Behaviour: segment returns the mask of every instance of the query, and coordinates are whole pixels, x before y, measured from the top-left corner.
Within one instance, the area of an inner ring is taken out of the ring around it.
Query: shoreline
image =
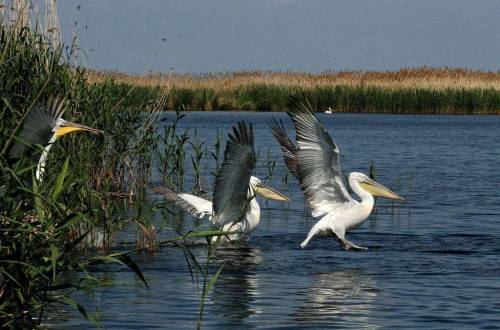
[[[97,85],[111,81],[118,90],[127,91],[133,86],[132,99],[144,101],[162,92],[167,94],[167,110],[175,109],[180,107],[188,111],[198,110],[203,111],[268,111],[275,112],[286,111],[286,105],[291,95],[306,95],[320,112],[332,107],[335,112],[362,113],[427,114],[463,114],[496,115],[500,114],[500,72],[490,72],[465,69],[438,68],[434,69],[423,68],[379,72],[375,71],[352,71],[326,72],[317,74],[294,72],[267,72],[253,71],[195,74],[129,74],[121,72],[87,70],[86,77],[88,83]]]

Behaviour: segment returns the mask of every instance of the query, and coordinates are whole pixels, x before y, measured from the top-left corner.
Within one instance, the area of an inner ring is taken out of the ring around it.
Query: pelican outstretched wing
[[[317,217],[333,211],[337,207],[345,203],[351,202],[353,199],[348,193],[343,182],[343,176],[340,165],[338,148],[328,133],[320,123],[314,114],[311,106],[307,99],[303,103],[296,100],[290,101],[288,113],[292,120],[296,130],[298,149],[296,153],[297,165],[300,183],[312,212],[312,216]]]
[[[39,144],[44,145],[48,143],[53,133],[53,129],[58,119],[61,118],[65,111],[67,106],[67,102],[65,98],[49,97],[46,102],[38,104],[27,116],[22,131],[18,136],[18,140],[12,148],[9,154],[10,158],[19,158],[25,149],[27,143],[32,145]]]
[[[224,155],[224,159],[215,181],[213,204],[214,212],[213,224],[219,226],[223,226],[228,223],[239,221],[244,215],[248,207],[248,193],[250,178],[255,166],[256,158],[254,148],[253,130],[251,124],[249,125],[243,122],[238,122],[237,127],[233,127],[233,135],[229,133]]]
[[[181,209],[190,214],[194,217],[200,219],[204,218],[206,216],[212,216],[212,202],[206,200],[202,198],[192,195],[181,193],[177,193],[165,187],[154,187],[153,191],[160,194],[163,194],[166,200],[168,205],[172,205]]]
[[[280,144],[285,164],[294,177],[298,179],[297,159],[296,158],[297,147],[295,145],[291,140],[288,135],[281,120],[279,121],[274,118],[273,117],[270,123],[270,127],[271,131],[278,142]]]

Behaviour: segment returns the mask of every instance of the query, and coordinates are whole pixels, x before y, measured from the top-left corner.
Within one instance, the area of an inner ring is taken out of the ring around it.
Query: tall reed
[[[195,128],[194,135],[194,142],[190,142],[194,155],[191,156],[192,166],[194,173],[195,177],[195,181],[193,191],[198,194],[204,192],[202,184],[202,172],[201,163],[206,153],[206,149],[204,147],[206,141],[200,141],[197,130]]]
[[[185,146],[188,142],[189,137],[188,132],[178,133],[178,123],[186,116],[182,112],[182,108],[176,109],[176,116],[174,120],[171,124],[165,126],[162,134],[158,135],[158,139],[160,140],[160,144],[157,150],[157,155],[159,162],[159,171],[161,175],[162,183],[168,187],[183,191],[184,183],[184,169],[186,153],[185,150]]]
[[[291,95],[304,94],[310,99],[316,99],[319,110],[330,107],[339,112],[413,113],[436,114],[500,114],[500,73],[448,68],[440,68],[432,69],[423,67],[415,69],[402,69],[394,72],[352,71],[328,72],[316,74],[293,72],[244,72],[201,74],[197,75],[161,74],[135,75],[116,72],[103,72],[89,71],[87,77],[89,82],[101,83],[110,80],[128,86],[137,86],[145,90],[165,89],[169,94],[167,105],[171,110],[183,105],[188,110],[203,110],[285,111],[287,101]]]

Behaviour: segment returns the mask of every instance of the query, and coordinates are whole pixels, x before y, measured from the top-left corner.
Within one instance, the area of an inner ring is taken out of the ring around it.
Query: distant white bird
[[[177,193],[165,187],[157,187],[152,190],[164,195],[167,203],[172,204],[189,213],[194,217],[200,219],[208,216],[214,226],[228,232],[236,232],[221,240],[224,242],[238,240],[245,238],[257,227],[260,221],[260,207],[255,197],[257,194],[270,199],[285,201],[290,200],[286,196],[261,182],[257,177],[251,175],[255,167],[256,162],[252,126],[248,126],[243,122],[239,122],[237,127],[233,127],[233,135],[229,134],[222,165],[216,178],[212,202],[193,195],[182,193]]]
[[[371,213],[374,203],[374,195],[399,200],[404,200],[399,195],[361,173],[353,172],[349,174],[349,182],[351,189],[359,196],[360,201],[353,199],[349,194],[344,184],[339,159],[339,150],[335,143],[314,114],[310,104],[307,100],[303,103],[291,101],[288,114],[292,120],[296,131],[297,147],[289,138],[282,123],[274,119],[271,123],[271,130],[281,146],[285,162],[290,171],[299,181],[312,212],[312,217],[322,217],[311,229],[307,237],[300,245],[304,248],[315,235],[333,233],[339,242],[347,249],[367,250],[366,248],[357,245],[345,239],[345,234],[363,223]]]

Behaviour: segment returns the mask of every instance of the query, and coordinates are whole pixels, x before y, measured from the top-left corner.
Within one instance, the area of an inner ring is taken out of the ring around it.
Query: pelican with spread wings
[[[305,240],[300,244],[303,249],[315,235],[333,233],[339,242],[347,249],[366,250],[366,248],[357,245],[344,238],[347,232],[359,226],[367,219],[371,212],[374,204],[374,196],[378,196],[398,200],[403,200],[403,198],[389,189],[371,179],[363,173],[353,172],[349,174],[349,184],[351,188],[359,197],[360,201],[355,200],[348,192],[344,184],[339,158],[339,149],[325,129],[314,114],[310,103],[306,100],[302,103],[295,100],[290,103],[288,114],[292,121],[296,131],[297,146],[292,142],[285,130],[282,122],[273,119],[270,124],[272,133],[280,144],[285,162],[291,173],[298,179],[312,213],[312,217],[322,217],[311,229]]]
[[[256,160],[252,126],[239,121],[237,127],[233,127],[233,134],[229,134],[222,165],[216,178],[215,183],[212,202],[193,195],[182,193],[177,193],[165,187],[157,187],[153,189],[155,192],[163,194],[168,204],[173,205],[189,213],[194,217],[200,219],[208,216],[212,224],[226,232],[234,232],[228,236],[229,241],[244,239],[257,227],[260,221],[260,208],[255,196],[260,195],[266,198],[282,201],[289,201],[288,197],[261,182],[258,178],[251,175],[255,168]]]
[[[40,145],[45,146],[38,161],[35,176],[38,181],[42,181],[48,156],[53,144],[60,138],[69,133],[81,131],[87,131],[93,133],[103,133],[103,131],[65,120],[62,117],[68,106],[68,102],[65,98],[51,96],[45,101],[37,104],[33,110],[29,112],[25,121],[21,132],[17,138],[16,142],[9,152],[9,159],[16,160],[22,157],[30,145]]]

